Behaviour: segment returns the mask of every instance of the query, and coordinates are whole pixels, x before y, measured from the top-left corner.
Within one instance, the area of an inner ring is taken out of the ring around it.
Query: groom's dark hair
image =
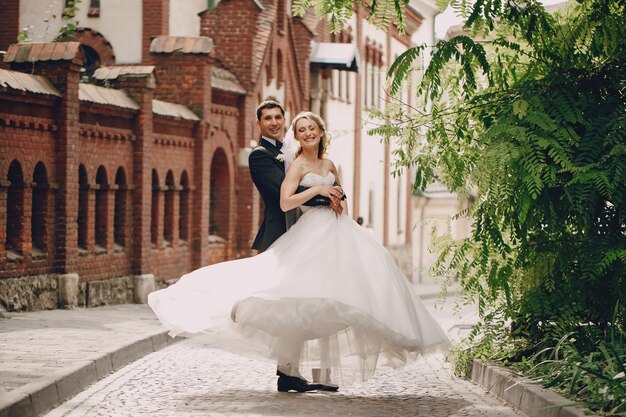
[[[285,111],[283,107],[278,101],[269,99],[264,101],[258,106],[256,110],[256,114],[257,120],[261,120],[262,112],[262,111],[266,109],[279,108],[283,116],[285,115]]]

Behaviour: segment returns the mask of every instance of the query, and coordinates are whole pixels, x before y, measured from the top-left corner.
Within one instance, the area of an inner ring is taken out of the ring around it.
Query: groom
[[[285,120],[284,116],[285,112],[281,104],[273,100],[265,100],[256,109],[257,125],[261,133],[261,139],[259,145],[251,153],[249,157],[249,168],[252,179],[260,194],[265,206],[263,221],[253,243],[252,248],[263,252],[289,228],[297,220],[296,209],[286,213],[280,209],[280,188],[285,177],[284,156],[281,151],[283,140]],[[319,384],[311,384],[299,375],[298,369],[292,369],[292,364],[283,363],[279,360],[277,372],[278,378],[278,391],[285,392],[292,391],[303,392],[318,390],[336,391],[338,387]],[[318,205],[331,205],[331,200],[322,196],[317,196],[304,204],[313,206]],[[301,346],[292,346],[294,350],[301,349]],[[339,202],[334,202],[333,207],[340,206]],[[301,191],[300,187],[297,192]]]
[[[297,219],[296,208],[286,213],[280,209],[280,188],[285,177],[284,156],[281,151],[283,140],[285,120],[284,115],[284,110],[281,104],[273,100],[265,100],[256,109],[257,125],[261,133],[260,145],[253,149],[249,157],[249,168],[252,179],[262,198],[265,206],[263,221],[251,248],[260,251],[265,250],[294,224]],[[339,199],[332,204],[329,198],[318,195],[304,204],[308,206],[331,205],[337,210],[341,207]],[[297,192],[303,191],[306,187],[298,187]]]

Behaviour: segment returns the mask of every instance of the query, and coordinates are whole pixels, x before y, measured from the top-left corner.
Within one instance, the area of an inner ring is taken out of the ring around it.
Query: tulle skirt
[[[322,383],[330,374],[335,382],[343,384],[368,380],[378,365],[400,367],[418,354],[449,346],[446,335],[424,306],[385,248],[364,229],[347,216],[336,217],[330,209],[321,207],[307,210],[294,226],[266,251],[254,257],[207,266],[185,275],[173,286],[149,294],[148,303],[173,336],[194,333],[210,333],[217,337],[242,342],[228,344],[229,350],[258,354],[297,366],[304,375],[310,377],[313,368],[318,370]]]

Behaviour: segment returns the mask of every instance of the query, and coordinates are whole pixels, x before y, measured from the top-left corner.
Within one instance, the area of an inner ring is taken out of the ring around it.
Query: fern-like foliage
[[[318,17],[327,21],[330,33],[339,33],[354,13],[354,7],[361,7],[368,12],[368,21],[380,29],[386,31],[393,24],[398,29],[400,33],[404,33],[406,23],[405,18],[405,8],[409,2],[408,0],[359,0],[355,1],[341,0],[294,0],[292,4],[292,11],[295,16],[303,17],[307,9],[312,8]]]
[[[433,44],[431,60],[417,85],[418,104],[409,109],[398,99],[386,106],[385,112],[372,111],[373,118],[385,121],[371,132],[394,142],[394,175],[408,169],[414,176],[413,190],[417,195],[436,179],[473,203],[466,213],[474,227],[470,238],[456,241],[448,237],[437,241],[438,258],[432,272],[446,280],[457,279],[465,295],[477,304],[483,321],[471,337],[482,335],[481,350],[489,346],[503,354],[499,347],[504,323],[510,323],[511,356],[523,361],[527,350],[539,350],[556,340],[565,345],[563,336],[586,329],[587,336],[571,350],[594,357],[594,346],[609,346],[600,339],[609,333],[625,334],[626,306],[626,63],[626,0],[575,0],[555,14],[548,14],[539,0],[436,0],[440,10],[450,5],[465,18],[467,34]],[[294,15],[302,15],[309,6],[327,21],[335,33],[352,14],[354,5],[368,9],[370,21],[385,30],[393,22],[402,29],[405,0],[293,0]],[[421,44],[403,53],[388,70],[389,90],[393,97],[401,97],[417,64],[431,48]],[[596,403],[607,413],[626,414],[626,405],[607,398],[625,392],[620,381],[604,385],[605,399]],[[614,369],[608,363],[598,365],[602,369]]]
[[[466,214],[473,220],[472,237],[461,240],[443,239],[436,244],[439,255],[432,272],[446,279],[454,277],[477,304],[486,326],[495,315],[511,323],[512,336],[525,339],[524,346],[539,346],[585,325],[597,330],[590,331],[588,349],[609,330],[624,331],[626,310],[615,316],[614,306],[626,306],[626,3],[622,0],[578,0],[555,15],[549,15],[538,1],[477,0],[473,2],[444,0],[467,14],[466,27],[473,36],[461,36],[438,42],[417,91],[421,106],[409,113],[401,104],[390,106],[383,116],[387,122],[375,132],[398,143],[396,169],[410,169],[415,176],[415,191],[419,193],[436,178],[461,195],[472,195],[473,204]],[[389,70],[391,94],[400,93],[411,74],[413,62],[426,50],[422,45],[403,53]],[[607,401],[605,407],[616,407],[615,401]]]

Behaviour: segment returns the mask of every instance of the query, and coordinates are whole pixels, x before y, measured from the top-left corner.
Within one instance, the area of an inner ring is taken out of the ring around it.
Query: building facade
[[[262,204],[248,174],[247,155],[258,138],[254,110],[261,100],[273,96],[285,104],[288,119],[300,111],[311,109],[325,116],[332,138],[330,156],[338,166],[353,218],[361,216],[371,225],[378,239],[396,254],[410,278],[411,274],[412,211],[409,175],[393,179],[389,173],[391,146],[367,135],[368,106],[384,106],[384,73],[392,61],[428,27],[429,16],[420,9],[427,1],[408,8],[408,33],[382,32],[368,24],[364,13],[359,10],[340,34],[330,35],[325,24],[310,14],[294,19],[285,0],[224,0],[209,8],[206,0],[82,1],[76,19],[80,25],[71,42],[52,42],[61,25],[62,2],[52,2],[44,9],[38,0],[4,0],[0,20],[0,50],[6,51],[0,67],[0,307],[9,310],[39,309],[70,305],[89,306],[123,302],[143,302],[150,290],[166,285],[187,271],[216,262],[252,255],[250,245],[261,218]],[[15,44],[16,37],[24,27],[31,41]],[[340,52],[339,58],[327,60],[327,54],[319,51]]]

